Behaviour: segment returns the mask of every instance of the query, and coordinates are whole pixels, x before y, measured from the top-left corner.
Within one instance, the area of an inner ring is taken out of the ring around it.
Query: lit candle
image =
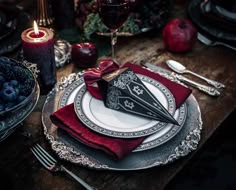
[[[40,72],[39,77],[39,84],[41,89],[41,93],[46,93],[53,88],[56,82],[56,67],[54,49],[54,36],[52,31],[46,28],[40,27],[39,28],[34,20],[34,27],[32,28],[26,29],[26,30],[22,32],[21,37],[22,41],[23,55],[26,60],[33,63],[36,63]]]

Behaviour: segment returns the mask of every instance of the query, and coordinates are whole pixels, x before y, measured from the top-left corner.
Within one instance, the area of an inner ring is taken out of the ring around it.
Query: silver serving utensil
[[[216,81],[208,79],[208,78],[202,76],[187,69],[186,68],[185,66],[178,62],[173,60],[167,60],[166,62],[169,67],[170,68],[176,72],[181,74],[186,73],[192,74],[193,75],[205,81],[209,84],[212,85],[217,88],[224,88],[225,86],[225,85]]]
[[[95,190],[97,189],[89,185],[84,181],[76,175],[70,171],[64,166],[63,165],[58,163],[57,160],[56,160],[38,144],[34,144],[30,149],[31,151],[41,164],[47,169],[53,172],[62,171],[67,173],[68,174],[74,179],[82,185],[85,189],[90,190]]]
[[[197,36],[199,41],[200,41],[204,44],[208,46],[215,46],[219,45],[227,47],[231,49],[236,50],[236,47],[234,47],[228,44],[222,42],[216,41],[214,41],[205,36],[198,32],[198,36]]]
[[[203,85],[194,81],[191,80],[185,77],[174,73],[160,67],[156,65],[148,63],[142,63],[140,64],[147,68],[148,68],[152,71],[158,73],[166,73],[170,75],[175,79],[175,80],[180,81],[191,86],[196,88],[201,91],[204,92],[209,95],[214,96],[219,96],[220,94],[220,92],[216,89],[210,86]]]

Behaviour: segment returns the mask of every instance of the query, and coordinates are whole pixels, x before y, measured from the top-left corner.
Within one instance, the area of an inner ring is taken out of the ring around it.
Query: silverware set
[[[176,61],[172,60],[169,60],[165,62],[167,63],[167,64],[169,68],[170,68],[174,71],[178,73],[182,74],[186,73],[191,74],[205,81],[209,84],[215,87],[216,88],[224,88],[225,86],[223,84],[213,80],[207,78],[198,74],[187,69],[186,68],[185,66]]]
[[[201,91],[209,95],[214,96],[218,96],[221,94],[219,90],[218,92],[218,89],[225,88],[225,85],[221,83],[207,78],[191,71],[187,69],[186,68],[185,66],[178,62],[173,60],[167,60],[166,62],[167,66],[176,72],[173,72],[169,71],[158,66],[153,64],[147,63],[141,63],[141,65],[152,70],[152,71],[157,72],[166,73],[170,75],[177,80],[184,83],[196,88]],[[182,74],[186,73],[191,74],[203,80],[213,86],[209,86],[201,84],[185,77],[181,75],[177,74],[178,73]]]
[[[95,190],[97,189],[89,185],[84,181],[72,172],[66,168],[66,167],[61,164],[54,158],[42,147],[38,144],[34,144],[30,149],[31,151],[40,163],[47,169],[52,172],[65,172],[71,176],[74,179],[82,185],[85,189],[90,190]]]

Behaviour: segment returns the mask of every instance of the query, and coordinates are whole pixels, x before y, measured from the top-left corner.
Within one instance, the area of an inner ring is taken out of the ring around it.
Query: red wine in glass
[[[100,13],[99,11],[100,17],[105,25],[110,29],[115,30],[120,28],[124,23],[127,19],[129,14],[129,6],[127,2],[120,4],[117,5],[109,4],[102,3],[100,7]]]
[[[97,1],[98,5],[99,15],[101,19],[105,26],[107,26],[111,31],[111,35],[112,55],[113,60],[115,56],[114,53],[114,46],[116,43],[116,33],[119,28],[124,24],[127,19],[129,15],[129,0],[99,0]]]

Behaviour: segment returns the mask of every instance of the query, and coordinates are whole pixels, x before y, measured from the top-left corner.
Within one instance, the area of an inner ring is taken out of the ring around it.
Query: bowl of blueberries
[[[0,57],[0,120],[10,114],[13,114],[20,110],[20,109],[28,104],[32,99],[35,93],[36,85],[37,85],[35,77],[33,73],[25,66],[22,63],[10,58],[4,57]]]

